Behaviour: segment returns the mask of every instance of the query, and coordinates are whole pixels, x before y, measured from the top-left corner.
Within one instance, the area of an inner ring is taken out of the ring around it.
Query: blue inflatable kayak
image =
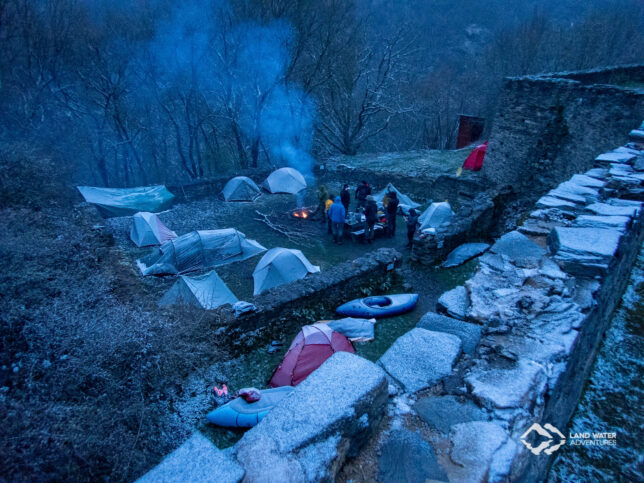
[[[335,310],[338,314],[350,317],[375,318],[385,317],[397,315],[410,311],[416,306],[418,298],[418,294],[395,294],[397,295],[378,296],[368,297],[351,301],[342,305]]]
[[[239,397],[208,413],[206,417],[208,421],[219,426],[228,427],[252,427],[259,423],[268,413],[271,409],[295,389],[289,385],[277,388],[262,390],[260,400],[252,403],[245,402],[243,398]]]

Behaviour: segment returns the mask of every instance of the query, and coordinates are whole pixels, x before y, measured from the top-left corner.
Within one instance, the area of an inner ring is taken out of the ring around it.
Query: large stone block
[[[199,433],[195,433],[177,449],[164,458],[161,463],[137,480],[137,483],[175,483],[190,482],[235,483],[240,481],[244,475],[244,471],[240,466],[221,451],[209,440]]]
[[[545,250],[524,235],[517,231],[513,231],[507,233],[497,240],[491,248],[490,251],[497,254],[507,256],[509,260],[518,266],[522,266],[534,265],[539,259],[545,255]]]
[[[437,460],[435,453],[428,443],[417,433],[404,429],[394,431],[389,435],[380,448],[381,453],[378,462],[379,482],[384,483],[422,483],[426,481],[447,481],[447,476]]]
[[[332,481],[347,456],[354,456],[383,416],[388,394],[388,384],[384,371],[376,365],[358,356],[344,352],[335,354],[314,372],[264,418],[262,422],[245,434],[236,447],[237,458],[246,471],[245,481],[255,482],[312,481]]]
[[[450,434],[451,449],[450,457],[455,466],[447,468],[450,481],[471,482],[488,482],[511,481],[510,474],[513,461],[517,453],[518,446],[502,427],[492,422],[470,422],[458,424],[452,427]]]
[[[437,383],[445,377],[451,375],[452,368],[461,351],[461,342],[459,338],[453,335],[439,332],[435,332],[420,328],[415,328],[398,338],[381,358],[377,361],[392,377],[402,385],[407,392],[413,393]]]
[[[463,353],[472,354],[476,348],[481,336],[481,327],[474,324],[469,323],[431,312],[423,316],[416,326],[416,327],[438,332],[442,332],[454,335],[461,339]]]
[[[555,259],[566,271],[574,275],[590,277],[606,273],[618,248],[622,234],[619,230],[611,229],[564,227],[556,227],[548,238],[548,244]]]
[[[471,390],[472,394],[476,396],[483,405],[492,408],[506,409],[511,408],[524,408],[530,401],[534,401],[535,395],[543,393],[546,377],[544,369],[540,364],[529,360],[520,360],[511,368],[489,368],[483,364],[474,367],[465,379]]]
[[[443,293],[439,298],[437,304],[437,310],[450,316],[458,319],[465,320],[470,305],[468,295],[465,286],[458,286],[453,289]]]
[[[447,396],[427,397],[420,400],[414,405],[414,409],[417,413],[426,423],[444,433],[448,433],[452,426],[461,423],[475,421],[485,421],[489,419],[484,411],[470,401],[461,402],[454,396]]]

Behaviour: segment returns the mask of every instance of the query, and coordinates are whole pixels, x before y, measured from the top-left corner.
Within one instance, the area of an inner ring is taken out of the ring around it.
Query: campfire
[[[307,219],[311,216],[312,212],[310,209],[306,208],[297,208],[299,209],[292,210],[291,213],[293,217],[300,219]]]

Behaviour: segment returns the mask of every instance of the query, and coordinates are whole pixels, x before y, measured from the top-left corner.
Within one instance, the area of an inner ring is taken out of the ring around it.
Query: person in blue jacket
[[[334,242],[341,245],[343,238],[343,229],[346,215],[346,211],[341,201],[341,197],[337,196],[334,202],[329,209],[328,214],[332,224],[332,230]]]

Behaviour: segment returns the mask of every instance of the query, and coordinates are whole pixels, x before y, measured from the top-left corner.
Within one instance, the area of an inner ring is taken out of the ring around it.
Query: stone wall
[[[208,197],[219,195],[227,182],[232,178],[236,176],[246,176],[252,179],[259,186],[264,181],[271,171],[265,170],[243,170],[231,174],[227,174],[178,185],[167,185],[168,190],[175,195],[175,203],[180,203],[202,199]]]
[[[610,148],[616,142],[626,142],[629,130],[636,128],[644,117],[644,92],[627,86],[629,82],[641,82],[644,65],[638,65],[582,72],[554,74],[506,79],[488,147],[483,173],[499,190],[508,189],[525,198],[536,198],[573,174],[587,170],[592,166],[593,154]],[[605,85],[610,81],[619,82],[614,85]]]
[[[596,159],[597,167],[560,185],[538,200],[537,207],[519,228],[501,237],[479,260],[479,271],[464,285],[442,295],[437,308],[449,316],[428,313],[413,330],[399,339],[379,362],[415,402],[414,411],[437,435],[429,440],[449,481],[545,481],[559,444],[566,444],[566,425],[573,414],[605,332],[620,301],[632,267],[644,241],[644,152],[625,147]],[[542,446],[535,436],[535,423],[546,429],[552,441]],[[447,334],[460,339],[460,346],[451,340],[436,341]],[[435,347],[445,348],[438,357]],[[599,432],[606,428],[587,428]]]
[[[242,351],[273,339],[282,339],[285,333],[317,320],[324,314],[333,313],[341,301],[346,301],[367,295],[371,291],[378,291],[385,282],[390,282],[395,272],[402,262],[402,255],[393,248],[380,248],[354,260],[343,263],[291,283],[273,288],[249,300],[258,310],[236,317],[231,307],[226,306],[217,313],[222,324],[221,333],[234,349]]]
[[[372,170],[357,168],[351,169],[347,168],[322,171],[316,170],[316,174],[321,183],[336,182],[343,184],[355,185],[364,179],[368,181],[376,191],[382,189],[390,182],[403,193],[408,195],[415,201],[421,203],[432,201],[442,201],[447,200],[452,204],[458,204],[461,200],[463,194],[471,197],[485,189],[480,177],[476,175],[470,176],[466,175],[459,177],[453,175],[421,176],[411,173],[402,173],[380,172]]]

